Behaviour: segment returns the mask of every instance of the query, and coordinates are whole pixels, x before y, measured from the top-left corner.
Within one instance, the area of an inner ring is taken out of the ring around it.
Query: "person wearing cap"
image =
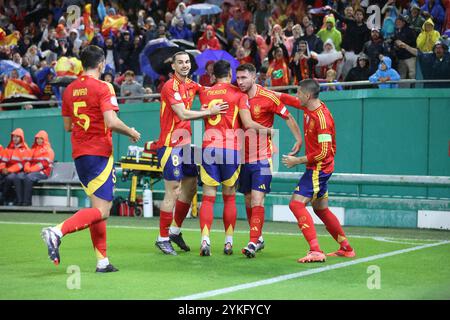
[[[357,59],[357,65],[349,71],[345,79],[345,82],[358,81],[367,81],[372,73],[370,72],[370,68],[369,57],[361,51]],[[354,89],[364,89],[371,88],[371,86],[355,86]],[[353,89],[353,87],[348,87],[349,90]]]
[[[197,49],[202,52],[208,49],[216,50],[220,50],[221,46],[216,34],[212,25],[207,25],[207,26],[203,34],[199,39],[197,45]]]
[[[421,52],[419,49],[412,47],[405,43],[397,40],[397,45],[411,53],[412,55],[417,56],[422,72],[424,80],[441,79],[448,79],[450,74],[450,54],[447,45],[441,42],[437,42],[434,46],[432,52],[426,53]],[[443,82],[441,83],[428,83],[424,84],[424,88],[450,88],[450,82]]]
[[[422,27],[425,21],[421,14],[421,10],[419,6],[417,4],[413,3],[412,3],[410,8],[409,13],[408,19],[410,28],[411,28],[418,34],[422,31]]]
[[[397,65],[397,69],[402,79],[415,79],[416,75],[416,57],[406,50],[395,45],[397,39],[407,44],[412,47],[416,47],[416,37],[415,31],[408,27],[408,24],[406,16],[400,15],[395,20],[396,28],[395,33],[393,38],[394,44],[393,50],[395,56],[398,60]]]
[[[373,27],[371,31],[371,36],[370,40],[365,43],[362,52],[368,56],[369,61],[368,66],[369,64],[369,73],[372,74],[376,72],[378,64],[380,63],[379,55],[387,56],[389,52],[387,46],[379,29]]]

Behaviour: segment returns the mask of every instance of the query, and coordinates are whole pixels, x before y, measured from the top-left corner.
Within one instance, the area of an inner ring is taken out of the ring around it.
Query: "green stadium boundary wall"
[[[450,176],[450,90],[440,89],[377,89],[373,90],[357,90],[321,93],[321,98],[332,112],[336,126],[337,148],[335,172],[378,174]],[[12,129],[19,127],[24,129],[27,142],[31,145],[35,134],[42,129],[48,131],[57,161],[65,162],[71,161],[70,135],[63,130],[63,124],[59,109],[36,109],[0,112],[0,144],[7,145]],[[329,188],[331,197],[354,199],[364,198],[375,199],[379,198],[436,200],[436,203],[443,201],[447,204],[450,198],[450,188],[386,186],[351,185],[331,184]],[[373,209],[367,208],[367,204],[362,204],[357,208],[346,207],[346,222],[356,225],[382,225],[391,221],[402,221],[403,227],[410,227],[418,223],[417,213],[420,208],[412,210],[399,209],[399,205],[387,206],[386,213],[381,213],[382,208]],[[137,128],[142,134],[142,142],[156,139],[159,135],[159,102],[120,105],[120,117],[128,124]],[[287,154],[295,141],[283,120],[277,117],[274,126],[279,129],[279,154]],[[130,141],[125,137],[113,134],[114,154],[116,161],[125,154]],[[290,194],[295,186],[291,183],[273,182],[272,190],[282,194]],[[289,108],[303,132],[302,110]],[[193,141],[197,142],[201,137],[199,133],[203,122],[197,122],[193,127]],[[375,210],[378,216],[386,216],[386,221],[380,221],[375,218],[360,218],[371,216],[370,210]],[[407,219],[400,219],[388,214],[393,210],[398,211],[400,215],[412,215]],[[245,209],[238,196],[239,216],[245,218]],[[155,196],[163,189],[162,182],[155,185]],[[118,187],[125,188],[129,186],[129,182],[124,183],[119,180]],[[267,214],[269,219],[273,218],[272,208],[270,205]],[[278,163],[278,171],[289,171]],[[288,204],[289,196],[283,197],[284,205]],[[199,103],[196,99],[193,109],[199,109]],[[216,210],[217,217],[221,215],[221,207]],[[305,168],[297,167],[296,172],[302,172]],[[220,196],[216,206],[222,206]],[[357,214],[350,214],[351,210],[358,210]],[[300,155],[304,153],[303,145]]]

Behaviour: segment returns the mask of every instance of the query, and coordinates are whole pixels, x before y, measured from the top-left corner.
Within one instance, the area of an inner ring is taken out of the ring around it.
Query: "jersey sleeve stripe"
[[[278,105],[280,104],[280,100],[273,94],[269,92],[267,92],[263,90],[261,90],[260,93],[261,95],[270,99],[276,104]]]
[[[320,121],[321,129],[326,129],[326,123],[325,118],[321,110],[320,112],[319,110],[318,115]]]
[[[328,147],[328,143],[324,142],[326,143],[321,143],[322,145],[322,150],[320,154],[314,158],[315,160],[320,161],[324,159],[327,153]]]

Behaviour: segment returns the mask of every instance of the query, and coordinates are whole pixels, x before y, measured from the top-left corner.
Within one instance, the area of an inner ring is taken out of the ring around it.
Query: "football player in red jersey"
[[[323,262],[327,259],[320,248],[312,218],[305,207],[311,201],[314,212],[324,223],[328,231],[341,246],[337,251],[328,254],[326,256],[355,257],[355,252],[349,243],[337,218],[328,208],[328,181],[334,171],[334,158],[336,151],[335,128],[333,117],[323,101],[319,99],[320,86],[316,80],[307,79],[300,82],[297,93],[298,99],[286,94],[280,94],[280,99],[286,104],[304,110],[305,156],[298,157],[292,156],[283,156],[283,162],[289,169],[301,163],[306,165],[306,170],[299,182],[290,201],[289,207],[297,219],[299,227],[309,244],[310,249],[306,256],[298,260],[299,263],[318,262]]]
[[[271,137],[261,137],[255,136],[255,141],[246,138],[245,151],[245,162],[242,167],[239,179],[239,191],[245,195],[245,201],[247,214],[247,218],[250,228],[250,240],[247,246],[242,249],[242,253],[251,258],[255,257],[256,252],[264,248],[264,241],[262,235],[262,229],[264,222],[265,215],[264,208],[264,196],[270,192],[270,186],[272,178],[272,164],[271,160],[273,149]],[[274,116],[277,115],[283,118],[296,140],[292,149],[290,155],[296,154],[300,149],[302,142],[300,130],[297,123],[285,106],[274,93],[261,86],[256,84],[256,68],[251,64],[242,64],[236,70],[237,74],[236,78],[240,90],[248,95],[251,115],[254,121],[266,127],[272,127],[274,122]]]
[[[226,114],[205,118],[205,133],[203,137],[202,154],[201,179],[203,183],[203,191],[202,204],[200,210],[200,223],[202,238],[200,256],[210,256],[210,240],[209,236],[213,219],[213,209],[218,186],[222,184],[222,191],[224,203],[223,220],[226,235],[225,239],[224,252],[227,256],[232,254],[233,236],[236,219],[235,186],[240,170],[240,158],[241,139],[244,133],[241,129],[241,121],[244,128],[267,132],[271,132],[270,128],[261,125],[252,120],[249,108],[247,95],[231,84],[231,71],[230,62],[223,60],[218,60],[213,67],[216,84],[200,93],[200,101],[203,108],[210,108],[217,103],[227,102],[229,107]]]
[[[226,112],[228,105],[223,103],[213,105],[210,109],[197,111],[191,109],[195,95],[202,87],[188,78],[191,67],[190,56],[185,52],[181,51],[174,54],[172,58],[172,68],[174,72],[174,76],[164,84],[161,93],[160,122],[161,130],[157,145],[157,153],[163,172],[165,191],[164,198],[160,210],[160,230],[158,238],[155,244],[164,254],[178,255],[170,242],[175,242],[183,251],[191,251],[183,240],[181,232],[181,226],[188,212],[197,187],[197,168],[191,148],[191,131],[190,120],[200,119]]]
[[[97,46],[91,45],[81,51],[80,56],[84,71],[81,75],[66,88],[63,95],[62,113],[65,131],[71,132],[72,150],[72,155],[79,178],[86,194],[90,197],[92,208],[81,209],[68,219],[56,226],[43,229],[41,234],[48,248],[49,257],[56,265],[60,263],[59,247],[63,236],[89,227],[94,248],[97,258],[97,267],[96,272],[112,272],[119,271],[110,263],[106,253],[106,222],[112,205],[115,178],[113,164],[112,131],[128,136],[132,142],[137,142],[140,138],[140,133],[124,124],[118,117],[116,113],[119,109],[115,93],[112,85],[98,79],[105,67],[105,58],[103,50]]]

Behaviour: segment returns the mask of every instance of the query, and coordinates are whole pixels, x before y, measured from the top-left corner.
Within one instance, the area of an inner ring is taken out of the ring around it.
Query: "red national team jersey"
[[[164,146],[172,147],[176,146],[180,146],[191,143],[191,130],[190,121],[184,121],[179,118],[171,106],[176,104],[183,103],[187,109],[191,109],[195,95],[202,87],[192,80],[188,79],[184,82],[174,75],[174,77],[165,83],[161,91],[160,123],[161,129],[157,147],[160,148]]]
[[[334,158],[336,151],[335,129],[334,120],[330,112],[324,103],[322,102],[320,107],[313,111],[308,111],[304,113],[304,120],[305,150],[308,161],[306,168],[313,170],[320,170],[326,173],[332,173],[334,169]]]
[[[243,93],[236,87],[228,83],[218,83],[212,87],[201,92],[199,97],[203,108],[210,108],[214,105],[223,102],[228,102],[229,106],[226,113],[213,116],[204,119],[205,123],[205,132],[203,140],[203,148],[210,147],[238,150],[240,149],[240,145],[238,135],[234,132],[241,127],[239,112],[240,109],[249,109],[248,100],[247,95]]]
[[[84,155],[92,155],[109,157],[112,153],[112,131],[106,127],[103,115],[103,112],[111,110],[118,111],[119,109],[114,89],[111,84],[94,78],[87,75],[82,75],[68,86],[64,91],[62,103],[62,116],[71,118],[73,125],[71,137],[72,145],[72,154],[73,160]]]
[[[334,158],[336,151],[335,129],[334,120],[329,110],[322,101],[320,107],[313,111],[309,111],[306,107],[302,106],[300,100],[297,98],[283,93],[280,98],[284,103],[304,111],[304,124],[303,124],[305,140],[305,150],[308,161],[305,168],[313,170],[320,170],[326,173],[332,173],[334,169]]]
[[[258,84],[255,96],[249,100],[250,107],[252,118],[254,121],[266,127],[272,127],[274,122],[274,115],[276,114],[285,119],[289,117],[289,112],[285,106],[273,93]],[[256,148],[254,143],[248,136],[246,137],[245,154],[245,163],[254,162],[258,160],[270,159],[273,152],[272,143],[269,136],[264,140],[257,135]]]

